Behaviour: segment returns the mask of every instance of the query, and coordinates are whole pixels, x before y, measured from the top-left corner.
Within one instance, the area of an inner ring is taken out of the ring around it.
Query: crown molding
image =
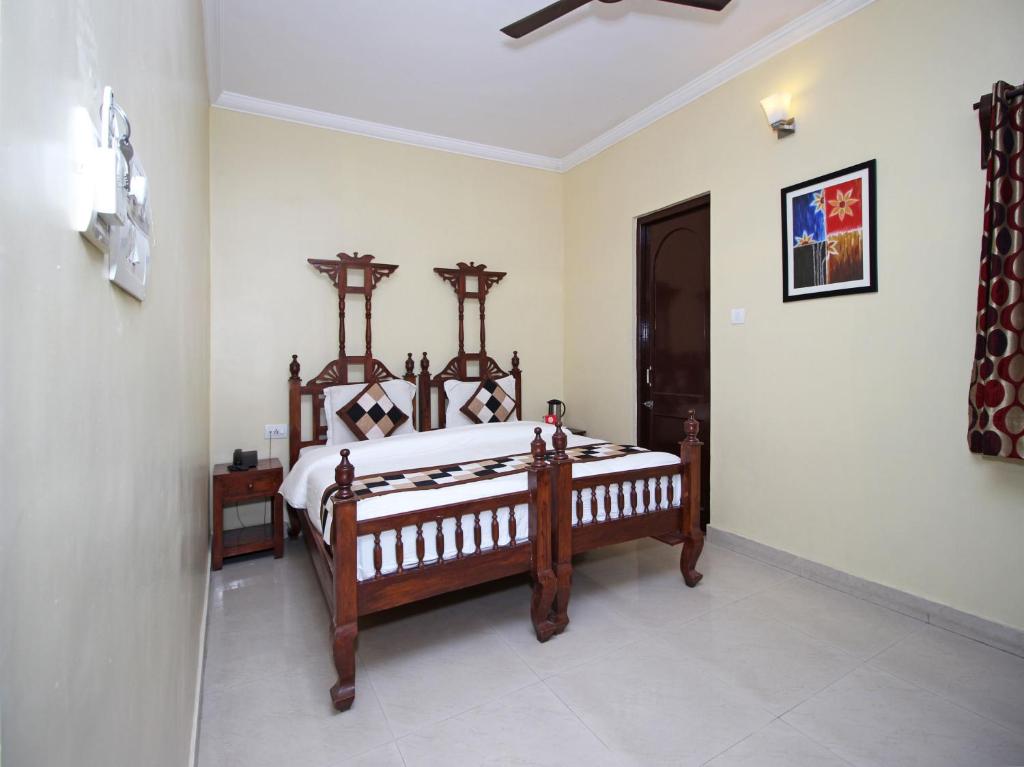
[[[561,161],[557,158],[447,137],[281,103],[225,91],[214,101],[214,106],[234,111],[263,116],[353,134],[484,159],[550,171],[561,171]]]
[[[567,171],[625,139],[785,50],[870,4],[873,0],[831,0],[821,6],[797,18],[700,76],[570,153],[561,159],[562,171]]]
[[[203,0],[207,54],[207,66],[211,105],[219,108],[473,157],[549,171],[564,173],[776,55],[868,5],[875,0],[831,0],[787,24],[690,82],[561,158],[542,155],[452,138],[258,98],[221,89],[220,0]]]

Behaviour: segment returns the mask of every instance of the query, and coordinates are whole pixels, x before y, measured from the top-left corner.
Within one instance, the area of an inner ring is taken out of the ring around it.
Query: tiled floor
[[[332,767],[344,765],[715,765],[916,765],[1024,765],[1024,660],[710,545],[700,561],[706,579],[694,590],[685,588],[678,573],[678,550],[647,540],[594,552],[577,563],[568,632],[541,646],[533,637],[528,617],[529,587],[522,581],[509,582],[413,607],[361,623],[356,705],[346,714],[333,713],[327,692],[335,677],[329,655],[328,614],[302,542],[290,542],[284,560],[262,557],[231,561],[213,575],[199,755],[199,767]]]

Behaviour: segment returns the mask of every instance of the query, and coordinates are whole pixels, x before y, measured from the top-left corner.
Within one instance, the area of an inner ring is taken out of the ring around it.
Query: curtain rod
[[[1012,89],[1005,94],[1005,98],[1014,98],[1021,95],[1024,95],[1024,84],[1022,86]],[[981,108],[982,103],[980,100],[973,105],[974,110],[977,110]]]

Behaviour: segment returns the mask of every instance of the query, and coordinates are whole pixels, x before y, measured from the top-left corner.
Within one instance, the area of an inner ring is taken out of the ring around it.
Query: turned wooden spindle
[[[423,352],[420,362],[420,366],[421,372],[425,373],[429,373],[429,361],[428,357],[427,352]]]
[[[412,353],[411,352],[407,354],[407,358],[405,362],[405,369],[407,378],[412,377],[414,374],[415,363],[414,362]]]
[[[534,427],[535,438],[531,443],[531,455],[533,459],[532,465],[536,468],[542,468],[546,465],[544,460],[544,456],[546,452],[546,444],[541,435],[542,431],[541,427]]]
[[[300,367],[296,354],[293,354],[291,363],[289,364],[290,380],[299,381]]]
[[[351,488],[354,477],[354,468],[349,459],[350,450],[346,448],[340,451],[341,459],[335,471],[335,481],[338,487],[336,495],[337,499],[348,499],[355,498]]]
[[[552,444],[554,451],[554,459],[557,461],[563,461],[569,459],[566,452],[567,442],[567,436],[562,428],[561,418],[559,416],[552,440]]]
[[[684,424],[684,431],[686,435],[685,442],[690,444],[699,442],[699,437],[700,423],[695,417],[695,410],[690,409],[686,420]]]
[[[511,366],[513,371],[519,371],[520,363],[518,352],[514,350],[511,362]]]

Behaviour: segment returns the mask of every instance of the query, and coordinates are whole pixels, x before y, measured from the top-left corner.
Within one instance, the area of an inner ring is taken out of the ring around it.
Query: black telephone
[[[243,471],[256,468],[258,462],[257,451],[253,450],[247,451],[239,449],[235,449],[233,455],[233,463],[227,468],[231,471]]]

